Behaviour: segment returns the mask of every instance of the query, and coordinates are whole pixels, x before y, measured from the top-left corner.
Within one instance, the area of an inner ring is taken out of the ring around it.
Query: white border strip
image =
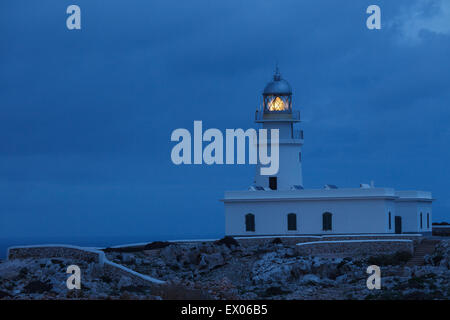
[[[393,233],[389,234],[368,234],[344,235],[340,234],[334,235],[333,234],[327,235],[322,235],[322,237],[365,237],[383,237],[392,236],[397,237],[408,236],[419,237],[423,235],[421,234],[398,234]]]
[[[318,244],[337,243],[352,243],[371,242],[413,242],[412,240],[402,239],[381,239],[377,240],[351,240],[331,241],[322,241],[308,242],[295,244],[298,246],[314,244]]]

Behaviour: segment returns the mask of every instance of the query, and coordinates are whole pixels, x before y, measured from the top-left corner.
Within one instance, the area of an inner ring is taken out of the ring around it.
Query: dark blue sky
[[[224,231],[223,205],[219,201],[225,190],[245,189],[253,182],[254,166],[175,166],[170,159],[170,133],[177,128],[192,128],[194,120],[203,120],[204,128],[254,128],[253,115],[265,83],[270,80],[276,60],[294,91],[294,107],[302,111],[305,142],[303,153],[304,182],[306,187],[322,187],[326,182],[350,188],[374,179],[376,186],[430,190],[437,200],[434,204],[434,221],[449,220],[450,204],[450,147],[450,5],[448,1],[364,1],[297,1],[149,1],[53,0],[37,1],[5,0],[0,3],[0,232],[2,237],[35,236],[69,236],[80,237],[142,235],[153,239],[165,234],[173,237],[221,235]],[[71,4],[80,5],[82,12],[82,31],[69,31],[66,27],[66,7]],[[374,32],[366,28],[366,7],[377,3],[382,9],[382,29]]]

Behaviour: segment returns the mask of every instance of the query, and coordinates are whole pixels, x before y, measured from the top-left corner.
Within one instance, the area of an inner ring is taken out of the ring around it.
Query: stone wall
[[[103,268],[103,272],[109,275],[113,278],[124,276],[130,278],[132,285],[141,286],[150,286],[155,287],[165,283],[165,282],[136,272],[130,269],[112,262],[106,259],[104,252],[99,250],[66,245],[47,245],[43,246],[35,246],[13,247],[8,249],[8,260],[19,259],[62,258],[66,259],[81,260],[90,263],[98,263]]]
[[[35,246],[13,247],[8,248],[7,256],[9,260],[13,259],[40,258],[64,258],[80,260],[97,263],[103,265],[105,259],[105,255],[102,251],[93,249],[89,249],[80,247],[64,245],[45,245],[41,246]]]
[[[299,237],[293,236],[282,236],[280,237],[274,236],[272,237],[238,237],[234,238],[239,242],[240,245],[245,246],[264,245],[272,243],[276,239],[280,239],[283,244],[290,245],[294,245],[298,243],[318,241],[322,240],[320,236],[297,236]]]
[[[298,244],[297,247],[297,252],[301,255],[328,256],[343,256],[368,255],[373,255],[394,253],[400,251],[406,251],[413,254],[414,248],[413,240],[393,240],[351,240],[329,241],[321,241]]]
[[[356,235],[340,236],[334,235],[326,236],[322,236],[322,241],[332,241],[353,240],[412,240],[415,246],[416,245],[421,242],[423,238],[421,235],[404,234],[394,234],[390,235]]]
[[[355,240],[412,240],[416,246],[423,238],[421,235],[403,234],[395,234],[389,235],[381,234],[363,234],[361,235],[329,235],[307,236],[275,236],[253,237],[235,237],[239,244],[243,246],[263,245],[271,243],[276,239],[280,239],[283,244],[290,245],[295,245],[299,243],[322,241],[332,241]]]
[[[438,226],[434,225],[433,227],[432,225],[432,235],[437,236],[450,236],[450,226]]]

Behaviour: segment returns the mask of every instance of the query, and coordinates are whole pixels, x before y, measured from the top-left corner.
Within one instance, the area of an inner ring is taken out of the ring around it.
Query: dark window
[[[402,232],[402,220],[401,216],[395,216],[394,220],[395,226],[395,233],[397,234],[401,234]]]
[[[297,230],[297,218],[296,214],[292,213],[291,213],[287,215],[288,225],[288,229],[289,231],[293,231]]]
[[[420,214],[420,227],[422,230],[423,226],[423,220],[422,211]]]
[[[300,151],[299,153],[299,162],[303,161],[302,160],[302,155]]]
[[[392,225],[391,224],[391,212],[388,213],[388,217],[389,221],[388,219],[389,226],[389,230],[391,230]]]
[[[323,213],[323,231],[332,230],[332,214],[328,212],[324,212],[326,213]]]
[[[246,214],[245,219],[246,231],[255,231],[255,218],[254,214],[248,213],[250,214]]]
[[[269,188],[273,190],[277,190],[277,177],[269,177]]]
[[[429,229],[430,228],[429,223],[429,213],[427,213],[427,229]]]

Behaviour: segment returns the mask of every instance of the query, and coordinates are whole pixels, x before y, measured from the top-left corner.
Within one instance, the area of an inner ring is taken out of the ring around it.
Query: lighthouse
[[[261,168],[266,168],[264,164],[257,164],[254,182],[245,190],[226,191],[223,199],[225,214],[225,235],[241,237],[263,236],[290,237],[291,240],[298,236],[300,241],[306,235],[322,236],[341,235],[358,237],[362,235],[369,236],[387,235],[404,233],[413,234],[431,234],[432,224],[432,204],[433,200],[431,192],[416,190],[396,190],[392,188],[376,187],[372,184],[360,183],[358,187],[342,188],[332,184],[327,184],[322,188],[304,188],[302,177],[302,159],[303,131],[297,128],[300,124],[300,112],[293,106],[292,89],[288,82],[284,80],[277,68],[271,81],[265,86],[262,94],[263,102],[255,114],[255,122],[262,127],[258,141],[259,149],[265,143],[274,145],[278,144],[278,171],[270,175],[261,174]],[[274,134],[278,129],[278,137],[261,139],[261,131]]]
[[[303,131],[294,127],[300,122],[300,112],[297,110],[293,110],[292,95],[292,90],[290,84],[282,78],[277,66],[272,80],[266,85],[263,92],[263,102],[259,109],[257,109],[255,116],[255,122],[262,125],[262,129],[267,129],[267,132],[271,132],[271,129],[279,129],[279,168],[278,173],[272,176],[261,175],[260,164],[257,165],[255,179],[255,185],[274,190],[289,190],[293,188],[298,189],[303,189],[302,168],[302,159],[301,148],[303,144]],[[267,143],[270,143],[270,136]]]

